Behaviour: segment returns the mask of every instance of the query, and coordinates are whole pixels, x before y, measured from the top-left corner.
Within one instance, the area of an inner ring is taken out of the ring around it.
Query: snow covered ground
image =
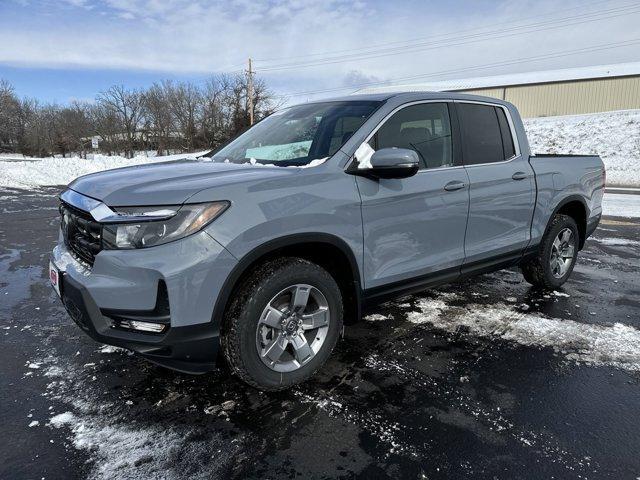
[[[596,154],[601,156],[607,168],[607,185],[640,186],[640,110],[626,110],[593,114],[525,119],[524,122],[532,152],[540,154],[546,153],[557,154]]]
[[[632,218],[640,218],[640,194],[631,195],[617,194],[606,192],[603,201],[603,211],[604,215]]]
[[[408,313],[408,321],[418,324],[427,323],[442,331],[454,334],[462,328],[468,335],[486,338],[498,338],[525,346],[544,348],[551,348],[557,353],[564,356],[567,360],[599,366],[608,366],[633,371],[640,371],[640,331],[635,327],[620,323],[602,325],[549,317],[538,313],[525,313],[530,307],[526,304],[517,306],[501,303],[486,305],[469,304],[452,310],[446,300],[452,300],[451,296],[445,300],[425,298],[418,301],[419,310]],[[565,297],[571,296],[563,292],[553,291],[550,295]]]
[[[28,157],[21,160],[19,155],[5,155],[0,158],[0,186],[23,188],[52,185],[66,185],[79,176],[110,169],[134,165],[175,160],[187,158],[194,159],[209,151],[202,151],[193,153],[151,157],[143,155],[136,156],[130,159],[119,156],[93,155],[92,158],[85,159],[77,157],[66,158],[52,157],[37,159]]]

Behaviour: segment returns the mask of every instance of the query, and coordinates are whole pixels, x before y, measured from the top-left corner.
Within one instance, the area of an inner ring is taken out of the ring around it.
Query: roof
[[[391,91],[387,93],[381,92],[356,92],[350,95],[334,97],[324,98],[312,100],[304,103],[319,103],[332,102],[347,101],[351,102],[356,100],[359,101],[384,101],[395,95],[398,92]],[[358,98],[354,98],[355,95]]]
[[[454,91],[520,85],[546,83],[627,76],[640,75],[640,62],[625,63],[543,71],[537,71],[512,74],[433,82],[422,84],[399,85],[364,88],[355,93],[387,93],[403,91]]]
[[[489,101],[507,106],[511,104],[506,101],[475,94],[439,91],[430,91],[419,89],[415,90],[404,90],[390,91],[386,93],[366,93],[356,92],[347,96],[334,97],[318,99],[293,106],[334,102],[350,102],[367,101],[384,102],[392,99],[401,103],[415,101],[449,99],[454,100]]]

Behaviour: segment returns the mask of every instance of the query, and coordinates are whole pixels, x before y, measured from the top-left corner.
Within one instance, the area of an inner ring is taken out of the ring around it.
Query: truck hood
[[[299,169],[259,165],[223,163],[193,160],[179,160],[175,161],[125,167],[91,174],[80,177],[68,185],[70,189],[114,207],[123,206],[172,205],[182,204],[199,191],[213,187],[249,181],[262,180],[296,174]]]

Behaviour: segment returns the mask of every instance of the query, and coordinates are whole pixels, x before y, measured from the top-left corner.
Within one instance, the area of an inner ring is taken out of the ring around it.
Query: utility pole
[[[254,125],[254,90],[253,77],[252,62],[251,58],[248,59],[247,82],[247,101],[248,105],[250,126]]]

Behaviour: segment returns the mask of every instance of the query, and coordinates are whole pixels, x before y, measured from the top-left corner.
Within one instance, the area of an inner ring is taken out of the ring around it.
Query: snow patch
[[[326,157],[322,158],[313,160],[307,164],[302,166],[294,167],[295,168],[302,168],[302,169],[315,167],[320,165],[324,163],[329,157]]]
[[[179,444],[184,440],[176,433],[169,429],[138,426],[111,425],[101,423],[90,417],[79,417],[69,411],[55,416],[50,419],[50,425],[56,428],[68,427],[72,434],[72,442],[75,448],[90,451],[97,461],[97,468],[92,473],[91,478],[132,478],[128,475],[146,477],[143,472],[154,474],[153,470],[149,472],[149,467],[155,464],[169,462],[170,456],[166,455],[165,448],[169,448],[173,445]],[[177,478],[175,474],[169,474],[165,471],[161,478]],[[161,473],[155,470],[155,474]]]
[[[94,155],[90,158],[85,159],[77,157],[63,158],[56,157],[38,158],[32,158],[22,161],[0,161],[0,186],[23,187],[29,187],[51,185],[66,185],[80,176],[105,170],[141,164],[162,162],[185,159],[194,159],[206,153],[206,151],[193,153],[164,156],[149,157],[140,155],[129,159],[119,156]]]
[[[428,300],[424,299],[419,301],[420,312],[409,312],[407,317],[410,322],[416,324],[435,323],[443,311],[447,308],[447,304],[443,300],[437,299],[430,299]]]
[[[596,241],[604,245],[613,246],[640,246],[640,241],[632,240],[621,238],[603,238],[591,237]]]
[[[108,354],[115,353],[122,353],[127,352],[127,350],[123,348],[115,346],[109,345],[104,345],[99,349],[100,353]]]
[[[603,215],[612,216],[631,218],[640,218],[640,195],[624,194],[613,194],[606,191],[602,201],[602,207]],[[635,169],[640,170],[640,162]],[[600,230],[607,230],[609,229],[604,229],[600,228]]]
[[[499,338],[526,346],[551,348],[556,352],[565,355],[567,359],[598,366],[610,366],[632,371],[640,371],[640,330],[628,325],[617,323],[611,326],[585,323],[546,317],[538,314],[520,312],[505,304],[497,304],[490,306],[470,305],[463,309],[449,309],[444,315],[442,301],[423,299],[418,302],[419,311],[411,312],[408,319],[414,323],[428,323],[439,329],[449,333],[457,333],[461,329],[471,335],[487,338]]]
[[[378,314],[372,314],[364,317],[364,320],[370,322],[378,322],[390,320],[392,317],[386,315]]]
[[[68,434],[68,441],[77,449],[87,451],[91,459],[91,468],[87,479],[121,480],[133,478],[149,478],[170,480],[183,478],[188,470],[190,478],[217,478],[244,446],[244,436],[230,440],[227,436],[218,434],[202,435],[202,426],[176,422],[168,426],[160,419],[154,419],[153,411],[148,415],[131,416],[130,409],[133,402],[116,399],[115,403],[104,397],[101,388],[88,383],[83,368],[78,369],[71,363],[62,368],[57,365],[49,366],[50,377],[55,377],[56,372],[62,374],[47,385],[45,396],[67,404],[69,410],[51,417],[47,424],[51,428],[64,429]],[[235,409],[235,402],[228,400],[219,407],[225,412]],[[130,407],[125,410],[120,409],[123,403]],[[179,396],[177,392],[170,391],[169,395]]]

